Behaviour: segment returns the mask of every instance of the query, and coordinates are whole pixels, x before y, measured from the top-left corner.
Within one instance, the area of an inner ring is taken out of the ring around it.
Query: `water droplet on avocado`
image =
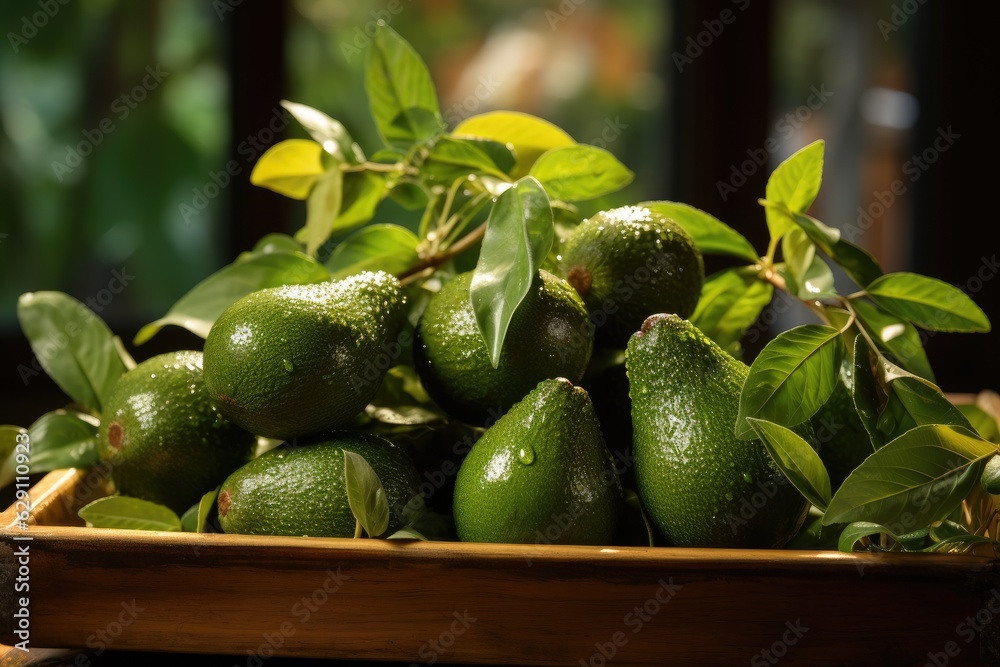
[[[529,445],[520,448],[518,454],[518,460],[525,465],[530,465],[534,463],[535,459],[535,454],[534,449]]]
[[[294,371],[294,366],[293,364],[290,360],[286,359],[283,362],[285,370],[290,373]]]
[[[743,478],[746,483],[751,483],[752,481],[752,476],[748,473],[743,473]]]

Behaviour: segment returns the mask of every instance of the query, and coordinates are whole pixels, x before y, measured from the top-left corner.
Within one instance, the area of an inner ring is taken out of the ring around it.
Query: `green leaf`
[[[576,145],[551,149],[539,157],[529,171],[543,186],[552,198],[568,201],[584,201],[603,196],[623,188],[633,180],[634,174],[619,161],[613,154],[603,148],[587,145]]]
[[[15,469],[18,464],[15,453],[15,449],[18,442],[18,436],[24,436],[28,431],[22,427],[11,425],[0,425],[0,489],[4,488],[15,480],[16,474]]]
[[[834,277],[829,267],[815,252],[815,245],[802,230],[793,228],[786,233],[782,240],[782,244],[786,270],[785,277],[789,292],[802,300],[814,300],[835,296]]]
[[[860,287],[864,288],[884,274],[876,259],[866,250],[840,238],[829,250],[822,248],[827,255],[833,259]]]
[[[840,536],[838,543],[838,549],[843,552],[853,552],[855,544],[864,538],[874,535],[888,535],[906,551],[919,551],[926,545],[930,532],[929,528],[922,528],[905,534],[899,535],[884,525],[867,521],[857,521],[846,526]]]
[[[216,487],[215,489],[205,493],[199,501],[196,520],[196,532],[201,533],[205,532],[205,527],[207,523],[209,515],[216,500],[220,487]]]
[[[423,172],[441,176],[446,181],[451,181],[460,176],[475,172],[487,174],[506,180],[507,176],[504,170],[500,168],[488,150],[497,151],[486,147],[489,143],[506,151],[502,145],[492,142],[443,136],[436,142],[422,168]],[[448,168],[442,170],[435,170],[436,165],[443,165]]]
[[[746,331],[757,319],[764,308],[770,303],[773,293],[773,285],[760,279],[752,266],[723,270],[707,278],[703,284],[700,299],[690,321],[723,349],[736,351],[740,340]]]
[[[768,201],[784,203],[792,213],[805,213],[815,200],[821,185],[825,142],[820,139],[801,149],[780,164],[770,176],[766,186],[766,197]],[[776,240],[782,237],[794,224],[788,217],[771,207],[765,207],[766,217],[772,239]]]
[[[746,417],[756,417],[788,426],[795,426],[812,417],[826,402],[839,380],[841,343],[838,330],[828,326],[803,325],[782,333],[767,344],[752,364],[741,393],[739,411],[735,431],[738,438],[745,439],[755,436],[753,430]]]
[[[344,162],[358,164],[365,161],[365,156],[359,145],[355,142],[342,124],[320,111],[306,105],[283,100],[280,105],[291,113],[294,118],[302,125],[323,150],[336,158],[338,162]]]
[[[412,540],[428,541],[428,538],[414,529],[409,527],[404,527],[386,538],[387,539]]]
[[[338,163],[334,164],[316,183],[307,200],[307,212],[305,226],[296,233],[295,239],[306,244],[306,253],[314,258],[318,249],[330,236],[334,230],[337,217],[340,212],[343,194],[343,174]]]
[[[32,473],[45,472],[65,468],[87,468],[99,460],[97,426],[84,419],[77,413],[62,411],[54,411],[42,415],[28,430],[31,447],[30,468]]]
[[[115,347],[113,334],[104,322],[86,306],[63,292],[43,291],[23,294],[18,300],[17,315],[22,328],[40,365],[62,390],[77,403],[95,412],[100,412],[104,402],[118,378],[126,369]]]
[[[927,380],[910,374],[892,365],[896,373],[886,378],[891,391],[897,397],[915,425],[935,424],[955,426],[972,430],[972,426],[962,413],[947,399],[936,385]]]
[[[343,232],[366,223],[371,220],[379,204],[388,194],[385,176],[381,174],[367,171],[361,172],[351,172],[343,174],[343,183],[341,211],[335,219],[333,232]]]
[[[245,253],[233,263],[221,269],[198,284],[173,305],[165,316],[143,327],[134,338],[135,344],[141,344],[147,341],[163,327],[170,324],[180,326],[203,338],[207,337],[212,325],[221,313],[231,304],[250,293],[261,289],[289,284],[306,284],[322,282],[330,279],[328,272],[321,264],[301,253],[276,252],[262,253]]]
[[[759,256],[748,240],[733,229],[710,214],[686,204],[667,201],[646,201],[637,205],[665,216],[673,220],[692,236],[698,249],[705,254],[718,254],[732,256],[754,263],[760,260]]]
[[[955,332],[990,332],[991,326],[986,314],[962,291],[942,281],[917,274],[901,272],[884,275],[867,286],[868,295],[880,306],[890,313],[929,330]]]
[[[389,519],[389,507],[383,486],[376,472],[360,454],[344,450],[344,474],[346,490],[350,507],[354,515],[370,537],[378,537],[387,530]]]
[[[166,507],[149,501],[123,496],[113,496],[93,501],[79,510],[78,515],[91,526],[98,528],[111,528],[178,532],[182,530],[181,520],[173,511]]]
[[[506,176],[503,180],[508,180],[507,176],[510,174],[516,165],[516,156],[513,151],[513,146],[501,142],[483,138],[474,138],[467,137],[463,138],[454,138],[476,147],[488,156],[493,165]]]
[[[321,161],[321,146],[314,141],[298,139],[290,139],[278,143],[269,148],[257,161],[250,175],[251,184],[263,187],[292,198],[302,200],[306,198],[315,183],[324,170]]]
[[[489,352],[493,368],[497,367],[507,329],[515,311],[535,281],[540,266],[553,242],[553,218],[550,203],[542,186],[532,177],[528,176],[518,181],[497,198],[490,213],[482,246],[470,287],[470,298],[479,328]]]
[[[251,252],[242,254],[243,259],[259,254],[282,253],[302,253],[305,247],[289,235],[280,233],[269,233],[264,236],[255,243]]]
[[[426,65],[410,44],[387,25],[381,25],[375,33],[373,47],[369,51],[365,82],[372,116],[379,134],[387,145],[405,150],[413,144],[430,138],[442,132],[445,126],[441,115],[434,85]]]
[[[200,506],[200,502],[193,505],[181,515],[180,519],[181,523],[181,528],[183,532],[198,533],[198,514]]]
[[[870,438],[875,449],[882,447],[886,441],[884,434],[877,427],[879,415],[879,398],[873,373],[873,363],[872,352],[863,336],[858,333],[854,343],[852,385],[852,397],[855,409]]]
[[[518,178],[528,174],[532,166],[541,155],[551,149],[575,145],[575,141],[563,130],[547,121],[525,113],[506,111],[494,111],[473,116],[462,121],[453,132],[453,136],[490,139],[513,147],[517,160],[512,176]]]
[[[887,444],[870,456],[848,476],[830,503],[824,519],[824,524],[866,521],[887,525],[897,534],[947,517],[964,499],[978,480],[985,459],[997,453],[997,446],[983,440],[969,430],[941,425],[924,425],[910,430]]]
[[[808,442],[792,431],[778,424],[753,418],[748,420],[774,461],[791,482],[809,502],[822,510],[826,509],[831,499],[831,484],[828,472],[818,454]]]
[[[896,318],[874,304],[864,300],[857,299],[852,301],[852,306],[866,331],[873,335],[876,343],[882,351],[889,355],[891,359],[907,370],[932,382],[936,379],[921,341],[919,332],[910,324],[904,320]]]
[[[973,404],[960,404],[955,406],[969,422],[976,432],[985,439],[991,442],[1000,442],[1000,426],[991,414],[987,412],[977,405]]]
[[[387,224],[377,224],[362,228],[337,245],[325,264],[333,280],[338,280],[361,272],[382,270],[394,274],[399,274],[410,268],[418,261],[417,248],[419,240],[412,232],[402,226]]]

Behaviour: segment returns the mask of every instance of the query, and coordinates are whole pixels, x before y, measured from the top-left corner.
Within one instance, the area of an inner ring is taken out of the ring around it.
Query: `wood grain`
[[[82,475],[60,471],[38,484],[37,524],[30,528],[32,646],[48,646],[230,653],[263,657],[274,655],[482,664],[487,663],[556,665],[747,664],[772,648],[784,664],[924,664],[932,654],[954,648],[949,665],[990,663],[980,652],[996,645],[993,622],[985,632],[969,632],[966,618],[1000,613],[996,560],[986,557],[933,554],[845,554],[834,552],[644,548],[563,547],[162,533],[43,525],[67,513]],[[10,589],[12,536],[9,512],[1,516],[0,586]],[[13,642],[9,599],[0,618],[0,641]]]

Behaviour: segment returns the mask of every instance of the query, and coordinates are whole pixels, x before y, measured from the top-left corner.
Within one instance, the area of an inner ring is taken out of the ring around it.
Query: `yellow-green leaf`
[[[270,189],[291,198],[302,200],[308,196],[310,190],[324,171],[321,161],[322,147],[315,141],[300,139],[290,139],[279,143],[268,149],[259,159],[255,165],[250,177],[252,184]]]
[[[556,148],[575,145],[575,141],[564,130],[549,122],[529,114],[507,111],[495,111],[473,116],[463,121],[455,128],[453,135],[489,139],[514,146],[517,162],[512,176],[517,179],[527,174],[537,158],[547,151]]]

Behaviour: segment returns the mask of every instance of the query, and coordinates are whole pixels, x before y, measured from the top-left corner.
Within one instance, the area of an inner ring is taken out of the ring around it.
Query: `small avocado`
[[[227,533],[296,536],[353,537],[357,521],[349,505],[344,479],[344,450],[363,456],[378,476],[389,504],[389,526],[383,535],[390,535],[402,527],[407,508],[416,494],[420,482],[419,475],[405,452],[391,443],[374,435],[346,431],[334,433],[320,441],[287,442],[265,453],[231,474],[221,485],[218,500],[220,526]]]
[[[404,321],[404,301],[397,278],[383,272],[366,272],[335,282],[275,287],[253,292],[228,307],[213,325],[205,344],[205,382],[214,402],[229,419],[259,436],[281,439],[318,434],[349,426],[373,397],[388,367],[376,367],[371,361],[392,347]]]
[[[543,381],[489,429],[472,448],[458,472],[454,494],[453,511],[458,537],[463,541],[520,543],[611,544],[622,508],[622,490],[609,452],[601,436],[600,427],[586,391],[562,378]]]
[[[739,440],[734,433],[741,390],[749,370],[746,365],[730,356],[688,321],[673,315],[660,314],[649,317],[627,343],[626,363],[631,395],[637,491],[651,519],[673,546],[692,547],[770,548],[783,546],[802,526],[809,504],[781,472],[759,440]]]
[[[507,331],[497,369],[493,367],[470,301],[471,272],[460,274],[442,288],[430,301],[418,324],[414,348],[414,365],[428,393],[441,408],[457,418],[479,425],[496,420],[544,379],[563,377],[577,383],[584,374],[593,349],[592,330],[583,301],[566,282],[540,269],[532,286],[514,313]]]
[[[181,351],[158,355],[143,362],[119,378],[107,399],[99,433],[101,459],[110,466],[112,479],[119,493],[164,505],[179,513],[184,512],[204,494],[218,485],[226,476],[249,460],[256,445],[256,438],[226,419],[213,404],[205,387],[201,351]]]
[[[869,435],[859,417],[852,398],[851,388],[853,365],[849,360],[845,360],[841,368],[839,379],[827,401],[810,420],[816,436],[815,444],[816,449],[828,472],[831,483],[831,489],[834,494],[850,473],[875,451]]]
[[[601,347],[624,348],[630,335],[639,329],[646,317],[655,313],[673,313],[684,319],[693,313],[698,302],[704,277],[703,259],[691,236],[674,221],[644,207],[626,206],[598,213],[580,224],[563,248],[560,272],[583,298],[596,328],[596,341]]]

